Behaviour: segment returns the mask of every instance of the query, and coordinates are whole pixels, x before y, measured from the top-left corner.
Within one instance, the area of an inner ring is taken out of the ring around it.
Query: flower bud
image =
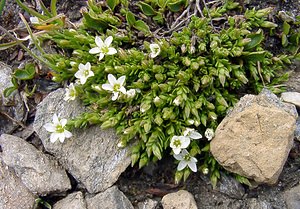
[[[186,66],[190,66],[191,62],[191,61],[188,57],[184,57],[182,61],[182,63]]]
[[[199,63],[195,62],[192,62],[191,67],[192,70],[198,70],[200,66]]]
[[[270,28],[274,28],[278,26],[278,25],[272,22],[268,21],[265,21],[261,24],[260,25],[261,27]]]

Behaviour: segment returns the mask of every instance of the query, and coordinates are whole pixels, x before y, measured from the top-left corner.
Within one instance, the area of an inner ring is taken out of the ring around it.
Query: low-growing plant
[[[67,128],[83,128],[90,125],[99,125],[103,128],[114,128],[121,138],[117,147],[122,148],[130,145],[131,151],[132,166],[136,164],[141,168],[150,162],[160,160],[171,153],[178,164],[174,181],[186,180],[191,172],[201,171],[209,175],[214,186],[220,176],[220,167],[209,151],[209,142],[214,136],[214,131],[228,110],[238,101],[239,95],[247,90],[258,93],[264,86],[276,92],[282,91],[276,85],[287,79],[287,75],[281,72],[285,64],[289,64],[298,53],[273,55],[264,45],[266,31],[274,30],[278,25],[266,19],[272,8],[258,10],[252,9],[240,14],[232,12],[225,15],[228,11],[237,7],[237,3],[228,1],[217,7],[204,7],[201,18],[194,15],[189,19],[189,24],[180,31],[171,33],[171,37],[152,37],[151,28],[130,11],[129,1],[107,1],[107,5],[88,0],[88,10],[83,12],[82,25],[74,29],[62,28],[50,31],[38,37],[40,41],[48,39],[54,42],[65,53],[53,54],[44,54],[44,58],[55,67],[53,81],[69,83],[64,100],[71,102],[78,97],[88,107],[89,111],[67,122],[54,116],[53,122],[44,127],[51,132],[51,141],[63,140],[71,136]],[[137,3],[146,15],[152,16],[157,14],[152,7],[161,2],[169,2],[164,8],[174,1],[149,1]],[[147,38],[141,42],[135,35],[142,32]],[[182,9],[193,2],[180,1]],[[237,179],[244,183],[250,183],[244,178],[237,175]]]

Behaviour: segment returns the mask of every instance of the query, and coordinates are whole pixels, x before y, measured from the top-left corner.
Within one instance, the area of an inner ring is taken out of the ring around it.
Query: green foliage
[[[173,32],[171,37],[151,37],[151,31],[146,22],[156,18],[162,20],[164,10],[170,10],[175,12],[188,6],[188,1],[176,1],[160,0],[141,2],[137,4],[141,11],[150,18],[146,20],[131,12],[127,1],[107,1],[107,7],[98,5],[94,0],[88,0],[88,11],[83,13],[83,24],[77,30],[71,29],[51,30],[41,38],[50,39],[67,54],[45,54],[44,56],[55,69],[54,80],[60,82],[65,81],[76,82],[75,74],[80,64],[90,63],[94,76],[88,78],[86,83],[76,85],[76,90],[83,104],[90,107],[90,111],[70,121],[68,125],[74,128],[82,128],[96,123],[103,128],[114,128],[120,137],[119,147],[131,146],[132,166],[136,164],[141,168],[151,161],[156,161],[171,153],[170,142],[173,136],[182,136],[186,128],[192,128],[203,135],[207,129],[215,129],[230,107],[238,101],[238,93],[243,89],[251,90],[257,93],[266,86],[275,91],[281,91],[275,86],[286,79],[286,75],[280,74],[280,70],[287,64],[291,64],[291,59],[300,55],[274,55],[264,47],[265,37],[263,28],[274,29],[277,25],[267,20],[267,15],[271,12],[270,8],[259,10],[248,10],[238,17],[225,14],[229,9],[237,8],[238,4],[229,0],[221,7],[207,8],[203,10],[204,17],[192,17],[189,24],[179,32]],[[209,151],[209,142],[204,136],[202,139],[192,140],[187,149],[191,157],[196,157],[198,168],[208,170],[214,187],[220,177],[220,167]],[[112,100],[112,92],[104,89],[101,85],[108,84],[109,73],[118,79],[122,76],[127,77],[124,86],[127,90],[134,90],[136,95],[130,96],[120,92],[116,100]],[[113,37],[112,47],[116,48],[118,52],[113,55],[106,55],[100,61],[96,55],[88,53],[90,49],[96,46],[95,41],[97,35],[104,41],[109,35]],[[175,181],[186,180],[191,172],[189,166],[175,172]],[[149,38],[142,42],[135,36],[136,30],[145,33]],[[220,27],[219,23],[212,24],[212,18],[223,16],[225,24]],[[153,54],[151,47],[154,43],[159,46],[159,51],[157,56]],[[24,76],[23,70],[18,78],[32,77],[31,70]],[[286,23],[284,27],[284,32],[289,34],[290,30]],[[244,179],[239,177],[239,181],[248,182]]]

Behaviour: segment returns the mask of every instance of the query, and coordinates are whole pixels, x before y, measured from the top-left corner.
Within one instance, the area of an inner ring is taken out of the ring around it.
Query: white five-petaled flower
[[[65,129],[65,127],[67,123],[67,119],[60,119],[55,113],[53,116],[52,123],[48,123],[43,126],[48,132],[51,132],[50,138],[50,142],[54,143],[55,142],[58,140],[62,143],[64,142],[65,138],[69,138],[72,137],[72,133]]]
[[[192,128],[186,128],[184,132],[183,131],[183,135],[188,137],[192,139],[198,139],[202,138],[202,135],[194,129]]]
[[[75,100],[76,96],[77,96],[77,92],[73,83],[72,83],[68,86],[69,87],[65,89],[66,93],[65,94],[64,100],[66,101]]]
[[[189,146],[190,142],[190,138],[185,136],[173,136],[170,143],[170,147],[174,150],[173,151],[176,155],[180,153],[181,149],[187,148]]]
[[[197,167],[196,162],[197,164],[197,160],[196,158],[191,156],[189,152],[185,149],[183,149],[179,154],[175,154],[173,155],[175,159],[180,161],[177,167],[177,170],[180,171],[184,169],[187,165],[193,172],[197,172]]]
[[[120,91],[121,93],[126,94],[126,90],[124,86],[123,87],[125,80],[126,76],[121,76],[121,77],[117,79],[111,74],[109,74],[108,77],[109,84],[103,84],[102,87],[103,89],[108,91],[112,91],[113,95],[112,100],[115,101],[119,96]]]
[[[207,130],[206,128],[205,135],[205,136],[208,140],[209,142],[214,136],[214,130],[212,128],[208,128]]]
[[[154,58],[160,54],[161,50],[159,45],[157,44],[150,44],[150,51],[151,49],[150,57],[153,58]]]
[[[99,52],[99,60],[104,59],[102,58],[106,55],[112,55],[117,53],[117,50],[115,48],[111,47],[110,46],[113,40],[113,37],[111,36],[107,37],[104,41],[103,43],[102,39],[98,36],[96,36],[95,41],[95,42],[97,46],[89,50],[89,53],[92,54],[98,54]]]
[[[79,79],[79,83],[81,84],[85,84],[88,78],[94,76],[93,70],[92,72],[91,69],[91,65],[88,61],[84,66],[81,62],[78,67],[80,69],[75,73],[75,77]]]

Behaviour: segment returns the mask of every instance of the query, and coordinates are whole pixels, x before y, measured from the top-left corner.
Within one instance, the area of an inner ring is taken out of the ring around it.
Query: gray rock
[[[300,185],[297,186],[292,188],[284,192],[284,199],[286,203],[288,209],[300,209]]]
[[[261,201],[255,198],[250,198],[249,200],[248,198],[246,205],[247,203],[247,208],[250,209],[273,209],[272,205],[268,202],[264,200]]]
[[[300,140],[300,117],[298,117],[296,121],[296,125],[295,136],[295,140],[296,138],[299,142]]]
[[[245,193],[245,190],[243,186],[236,180],[232,177],[227,175],[222,174],[221,177],[220,182],[219,180],[217,186],[216,190],[222,193],[227,195],[232,198],[238,199],[242,199]]]
[[[57,202],[53,207],[53,209],[87,209],[87,207],[86,202],[82,193],[83,192],[77,192],[75,193],[69,194],[67,197]]]
[[[163,197],[162,200],[162,204],[164,209],[197,209],[197,205],[194,198],[192,194],[187,191],[183,190],[180,190],[180,191],[173,193],[168,194]]]
[[[139,209],[155,209],[158,204],[158,201],[150,199],[146,199],[145,201],[141,202],[139,202],[137,206],[138,208]]]
[[[28,143],[24,140],[20,138],[10,135],[2,134],[0,138],[0,145],[3,151],[2,155],[4,163],[13,168],[25,186],[33,193],[41,195],[45,195],[51,193],[58,193],[63,192],[71,188],[70,181],[65,171],[58,164],[55,160],[49,158],[49,157],[38,150],[32,145]]]
[[[283,103],[274,94],[264,89],[258,96],[251,95],[247,95],[242,98],[220,124],[215,132],[215,136],[210,145],[212,154],[221,165],[231,172],[236,173],[254,180],[259,183],[263,183],[272,184],[276,183],[286,161],[293,142],[297,112],[295,106]]]
[[[13,120],[21,122],[23,120],[24,116],[24,111],[23,102],[18,91],[14,91],[9,97],[5,98],[3,93],[6,88],[14,85],[11,82],[11,78],[12,69],[8,66],[1,62],[0,63],[0,111],[6,114],[10,117],[14,119]],[[18,124],[14,122],[10,119],[2,114],[0,114],[0,135],[3,133],[10,133],[19,126],[18,125]]]
[[[296,92],[283,92],[281,95],[281,99],[285,102],[287,102],[293,104],[298,107],[300,107],[300,93]]]
[[[128,148],[124,149],[120,149],[116,146],[119,140],[114,130],[101,130],[99,126],[94,126],[84,129],[80,129],[73,131],[73,137],[69,139],[66,139],[64,143],[57,142],[55,143],[50,143],[49,138],[50,134],[43,128],[43,125],[52,121],[53,114],[56,113],[63,118],[72,118],[79,115],[85,111],[84,105],[77,100],[68,102],[63,100],[65,92],[63,89],[59,89],[51,93],[38,105],[34,125],[33,124],[34,129],[41,139],[46,150],[54,155],[63,166],[74,176],[77,181],[81,182],[90,193],[96,193],[100,191],[103,191],[113,185],[117,180],[120,174],[127,168],[131,161]]]
[[[115,186],[111,186],[113,187],[109,188],[103,192],[96,195],[97,196],[91,197],[86,197],[87,205],[87,209],[134,209],[134,208],[131,203],[123,193]]]
[[[35,197],[22,183],[12,170],[11,170],[0,160],[0,208],[3,209],[32,209],[35,202]]]

